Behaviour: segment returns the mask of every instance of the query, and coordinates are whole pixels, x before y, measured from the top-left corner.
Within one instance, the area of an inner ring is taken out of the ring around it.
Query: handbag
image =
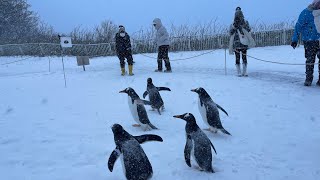
[[[248,37],[244,34],[240,34],[242,33],[238,30],[240,29],[237,30],[241,44],[245,45],[249,45],[249,41]]]

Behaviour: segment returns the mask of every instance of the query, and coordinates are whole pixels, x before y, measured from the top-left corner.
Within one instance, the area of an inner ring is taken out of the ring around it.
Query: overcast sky
[[[165,25],[169,25],[173,23],[178,25],[187,23],[192,24],[203,23],[208,22],[212,19],[218,18],[220,24],[229,25],[233,19],[234,11],[237,6],[241,7],[246,18],[252,23],[258,20],[267,23],[271,23],[297,19],[300,13],[313,0],[28,0],[32,10],[38,13],[43,21],[53,26],[56,31],[60,33],[68,33],[75,27],[80,25],[89,28],[99,24],[101,21],[109,19],[115,23],[125,25],[128,32],[135,32],[152,24],[152,20],[156,17],[160,17]]]

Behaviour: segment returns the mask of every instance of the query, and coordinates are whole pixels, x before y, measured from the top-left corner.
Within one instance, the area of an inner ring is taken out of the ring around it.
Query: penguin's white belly
[[[128,96],[128,102],[129,108],[134,120],[139,124],[141,125],[141,121],[140,123],[138,113],[137,106],[136,102],[132,103],[132,100],[130,96]]]
[[[200,113],[205,124],[209,126],[210,127],[210,125],[208,123],[207,117],[206,112],[207,114],[206,109],[204,103],[201,107],[200,97],[198,100],[198,105]]]

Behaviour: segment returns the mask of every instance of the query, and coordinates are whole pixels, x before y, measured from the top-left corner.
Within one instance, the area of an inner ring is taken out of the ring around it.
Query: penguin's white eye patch
[[[186,118],[190,117],[190,113],[188,113],[183,117]]]
[[[129,91],[129,88],[126,88],[126,91]]]

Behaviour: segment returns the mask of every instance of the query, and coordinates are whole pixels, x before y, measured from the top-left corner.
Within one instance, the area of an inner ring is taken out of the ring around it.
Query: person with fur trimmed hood
[[[165,63],[166,70],[163,71],[166,72],[172,72],[168,54],[169,48],[169,35],[166,29],[159,18],[155,18],[153,21],[153,26],[154,26],[156,30],[156,34],[155,41],[158,47],[158,59],[157,57],[158,68],[154,71],[157,72],[162,72],[162,61],[166,62]]]
[[[124,76],[126,72],[125,69],[125,59],[127,59],[128,64],[129,74],[130,76],[134,75],[132,71],[133,71],[133,60],[131,46],[130,37],[126,31],[125,32],[125,27],[122,25],[119,26],[119,31],[117,32],[115,36],[116,48],[116,53],[120,61],[121,73],[122,76]]]
[[[298,40],[301,33],[303,44],[304,44],[306,63],[306,78],[304,86],[311,86],[313,80],[314,66],[316,55],[320,60],[320,48],[319,43],[320,33],[319,35],[320,29],[320,0],[314,0],[307,8],[302,11],[296,24],[295,27],[291,45],[295,49],[297,46]],[[319,71],[319,78],[316,84],[320,87],[320,64],[318,65]]]
[[[248,21],[246,21],[240,7],[237,7],[236,10],[233,25],[232,23],[229,30],[230,38],[229,47],[229,51],[230,55],[235,53],[236,60],[236,64],[237,72],[238,76],[248,76],[247,73],[247,51],[249,47],[251,47],[255,46],[255,43],[252,37],[249,33],[251,30]],[[240,61],[240,56],[242,53],[243,68],[241,74]]]

